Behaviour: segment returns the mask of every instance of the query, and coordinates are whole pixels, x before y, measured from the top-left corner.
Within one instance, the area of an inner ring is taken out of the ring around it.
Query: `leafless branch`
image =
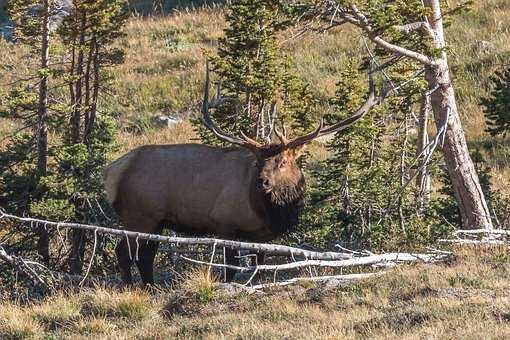
[[[340,18],[339,24],[350,23],[361,29],[367,36],[373,42],[380,47],[397,55],[408,57],[426,65],[435,65],[435,61],[426,55],[389,42],[382,38],[374,29],[365,15],[359,10],[357,6],[353,4],[348,6],[340,6],[337,1],[327,0],[317,4],[311,11],[310,17],[327,22],[330,28],[336,26],[331,24],[335,18]],[[395,29],[410,30],[418,25],[414,23],[409,25],[396,26]],[[425,31],[430,35],[430,30]],[[427,23],[423,23],[421,26],[427,25]],[[426,29],[426,27],[421,28]]]
[[[30,279],[35,285],[39,286],[45,290],[49,290],[51,288],[48,284],[29,264],[35,265],[36,263],[32,261],[28,262],[23,259],[23,258],[15,256],[9,255],[1,245],[0,247],[0,259],[12,266],[13,268],[21,273]],[[38,265],[45,268],[43,265],[37,264]]]
[[[310,251],[293,247],[281,245],[244,242],[211,238],[192,238],[174,237],[143,233],[134,232],[122,229],[114,229],[91,225],[76,223],[56,222],[26,217],[21,217],[5,213],[0,210],[0,219],[9,219],[24,222],[30,222],[46,224],[46,226],[51,227],[67,228],[96,231],[101,234],[109,234],[134,239],[138,238],[163,243],[175,243],[177,246],[182,245],[212,245],[216,242],[217,246],[230,248],[236,250],[241,249],[275,255],[288,256],[297,256],[310,259],[325,260],[338,260],[351,258],[353,254],[334,252],[322,252]],[[132,256],[131,249],[129,249],[131,257]]]
[[[369,273],[354,274],[350,274],[327,276],[301,277],[293,278],[285,281],[254,285],[249,288],[256,290],[260,290],[277,287],[285,286],[301,282],[327,282],[328,284],[341,285],[373,277],[384,275],[386,273],[383,271],[379,272]]]
[[[216,267],[233,269],[242,272],[264,271],[283,270],[287,270],[311,267],[320,267],[343,268],[361,266],[365,266],[390,267],[398,263],[411,263],[415,262],[430,263],[441,262],[451,258],[452,254],[443,252],[432,252],[427,254],[407,253],[390,253],[355,257],[344,260],[307,260],[288,263],[284,264],[262,265],[244,267],[222,264],[213,264],[181,256],[185,260],[193,263],[210,266],[211,265]]]

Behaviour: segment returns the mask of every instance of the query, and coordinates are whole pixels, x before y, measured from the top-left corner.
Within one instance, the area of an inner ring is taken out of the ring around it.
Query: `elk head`
[[[239,137],[228,134],[215,125],[210,116],[209,110],[219,106],[225,99],[221,98],[219,87],[215,99],[209,101],[209,69],[207,66],[202,113],[203,124],[219,139],[249,149],[255,156],[258,175],[255,181],[255,186],[257,191],[268,198],[271,213],[276,215],[275,219],[282,225],[278,227],[288,229],[289,224],[293,226],[297,224],[297,216],[303,205],[305,183],[303,174],[296,162],[300,149],[305,145],[318,137],[338,132],[345,129],[367,114],[371,108],[381,102],[385,95],[376,97],[374,84],[371,73],[369,73],[369,93],[365,102],[355,113],[348,118],[332,125],[324,126],[322,117],[315,130],[307,134],[290,140],[275,128],[274,132],[281,143],[272,143],[262,144],[248,137],[241,131]]]

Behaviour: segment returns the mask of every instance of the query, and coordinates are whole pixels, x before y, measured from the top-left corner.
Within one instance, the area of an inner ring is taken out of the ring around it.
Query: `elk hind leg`
[[[262,252],[257,252],[258,253],[252,255],[256,255],[251,257],[251,266],[263,265],[265,262],[266,254]]]
[[[133,262],[134,240],[127,238],[122,238],[118,243],[116,247],[116,254],[118,263],[120,270],[123,283],[127,285],[132,285],[132,280],[131,267]]]
[[[141,246],[138,260],[136,262],[142,281],[144,285],[153,285],[154,281],[153,268],[155,256],[160,242],[148,241]]]
[[[224,248],[224,252],[225,264],[229,265],[238,266],[240,265],[239,256],[239,251],[228,248]],[[236,270],[231,268],[225,268],[224,275],[225,282],[229,282],[233,280],[234,276],[235,276]]]

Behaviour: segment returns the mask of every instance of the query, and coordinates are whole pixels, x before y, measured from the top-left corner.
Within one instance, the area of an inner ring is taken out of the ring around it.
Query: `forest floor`
[[[346,285],[333,287],[306,283],[270,290],[260,294],[233,293],[215,288],[215,284],[199,271],[193,271],[175,289],[156,288],[150,291],[138,289],[123,290],[98,286],[71,291],[62,291],[39,301],[26,303],[18,302],[2,303],[0,310],[0,339],[74,339],[87,338],[116,339],[225,338],[248,339],[363,339],[367,338],[384,339],[501,339],[510,337],[510,254],[507,247],[477,248],[455,249],[456,258],[450,263],[438,265],[422,264],[393,268],[382,276]]]

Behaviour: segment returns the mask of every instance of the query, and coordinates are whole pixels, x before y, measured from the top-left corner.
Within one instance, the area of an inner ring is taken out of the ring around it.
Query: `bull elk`
[[[190,236],[212,234],[222,238],[258,241],[268,241],[295,227],[304,202],[305,179],[296,161],[300,149],[315,138],[343,130],[364,116],[374,106],[380,103],[384,96],[376,96],[373,79],[369,73],[369,93],[365,102],[352,116],[333,125],[324,126],[322,120],[313,132],[291,140],[275,129],[279,143],[261,144],[241,133],[239,137],[227,134],[214,124],[209,114],[210,108],[215,108],[219,98],[209,102],[209,72],[207,69],[202,110],[203,123],[218,138],[236,146],[226,148],[195,144],[161,145],[148,145],[136,148],[116,160],[104,170],[104,183],[108,200],[129,231],[160,234],[165,227]],[[141,243],[136,261],[143,283],[153,284],[153,265],[158,243],[150,241]],[[132,281],[131,270],[136,244],[134,240],[123,239],[117,244],[116,253],[123,282],[129,285]],[[237,264],[235,251],[225,249],[225,261],[229,264]],[[231,280],[234,272],[227,269],[226,280]]]

